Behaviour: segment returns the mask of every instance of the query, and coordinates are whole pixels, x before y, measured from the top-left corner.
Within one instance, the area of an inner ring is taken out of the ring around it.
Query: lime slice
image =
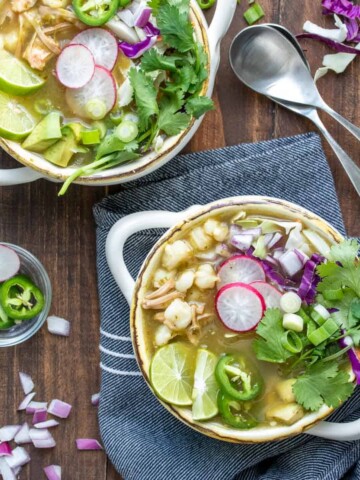
[[[0,89],[8,93],[15,95],[25,95],[33,93],[42,87],[45,82],[45,80],[37,75],[33,70],[8,52],[4,50],[0,49]]]
[[[192,395],[194,372],[194,357],[192,349],[184,344],[179,342],[167,345],[159,349],[154,356],[150,368],[151,383],[157,395],[163,400],[174,405],[181,406],[192,405]]]
[[[216,365],[218,360],[214,354],[204,349],[199,349],[197,353],[195,373],[194,376],[194,386],[192,394],[193,401],[192,412],[194,420],[206,420],[212,418],[218,413],[217,398],[219,388],[214,374]]]
[[[35,125],[34,120],[25,108],[5,93],[0,92],[0,136],[12,140],[20,140],[29,134],[33,129]]]

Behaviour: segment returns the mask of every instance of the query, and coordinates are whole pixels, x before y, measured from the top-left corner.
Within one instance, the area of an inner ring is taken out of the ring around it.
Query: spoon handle
[[[324,104],[325,105],[321,105],[321,108],[336,120],[343,126],[351,133],[360,141],[360,128],[354,125],[353,124],[330,107],[328,105]]]
[[[359,196],[360,196],[360,169],[335,140],[328,131],[322,122],[315,109],[309,117],[317,126],[328,142],[337,156],[353,185]]]

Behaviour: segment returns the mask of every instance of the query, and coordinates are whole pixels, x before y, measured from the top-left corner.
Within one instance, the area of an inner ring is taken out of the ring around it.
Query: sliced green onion
[[[101,100],[94,98],[96,99],[89,100],[86,105],[85,108],[86,113],[91,119],[95,120],[99,120],[105,117],[107,111],[105,103]]]
[[[326,320],[324,324],[318,328],[307,335],[309,340],[313,345],[317,346],[332,336],[339,328],[338,324],[332,319],[330,318]]]
[[[199,5],[201,9],[205,10],[210,8],[214,5],[216,0],[197,0]]]
[[[262,8],[258,3],[254,3],[249,9],[245,11],[244,16],[245,19],[248,24],[248,25],[252,25],[262,18],[263,18],[265,14],[263,9]]]
[[[96,121],[92,123],[92,126],[96,129],[98,129],[100,134],[100,138],[103,139],[106,135],[107,131],[107,127],[104,121]]]
[[[86,130],[81,132],[81,139],[83,144],[86,145],[95,145],[100,143],[100,132],[97,128],[92,130]]]
[[[340,300],[344,297],[344,293],[342,289],[341,288],[339,289],[331,290],[327,290],[323,292],[323,296],[326,300],[331,301],[335,301]]]
[[[120,124],[123,120],[124,119],[123,114],[122,112],[114,112],[109,115],[109,117],[112,123],[116,126]]]
[[[133,122],[129,121],[124,121],[119,125],[118,125],[114,132],[117,138],[121,141],[125,143],[128,143],[132,141],[137,137],[139,132],[137,124]]]
[[[311,317],[307,314],[303,308],[301,308],[297,313],[303,320],[306,325],[312,321]]]
[[[303,347],[302,342],[299,336],[296,332],[288,330],[282,335],[281,339],[281,343],[283,347],[287,350],[292,353],[299,353],[302,349]]]
[[[312,319],[319,325],[321,326],[322,325],[326,322],[326,318],[325,320],[319,313],[314,310],[312,310],[311,314],[310,314]]]

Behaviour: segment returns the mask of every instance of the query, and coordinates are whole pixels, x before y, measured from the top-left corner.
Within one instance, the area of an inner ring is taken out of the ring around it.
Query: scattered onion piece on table
[[[61,467],[57,465],[50,465],[44,468],[44,472],[48,480],[61,480]]]
[[[76,439],[76,445],[78,450],[103,450],[103,448],[99,442],[95,439],[81,438],[83,439]]]
[[[70,332],[70,322],[60,317],[56,316],[49,316],[47,319],[48,331],[56,335],[65,336],[69,336]]]
[[[23,372],[19,372],[19,376],[21,384],[22,387],[25,395],[26,395],[33,391],[34,387],[34,383],[31,377],[27,374]]]
[[[40,429],[45,429],[55,427],[59,425],[59,422],[54,419],[49,419],[51,420],[48,420],[34,424],[34,427]]]
[[[23,444],[27,444],[32,442],[29,432],[29,427],[27,423],[25,422],[17,433],[14,438],[15,443],[19,445]]]
[[[15,436],[21,428],[21,426],[19,425],[7,425],[1,428],[0,429],[0,440],[1,442],[5,442],[12,441],[13,440]]]
[[[53,415],[63,419],[67,418],[70,414],[72,407],[71,405],[67,403],[57,399],[55,399],[51,401],[51,402],[48,409],[48,412]]]
[[[41,402],[31,401],[26,408],[26,414],[34,414],[36,410],[45,409],[47,409],[48,403],[46,402]]]
[[[5,459],[6,458],[0,458],[0,473],[2,477],[3,480],[16,480],[16,476],[14,472],[8,464]]]
[[[32,428],[29,432],[31,439],[33,443],[36,448],[52,448],[56,446],[56,442],[49,431],[46,429],[38,429]]]
[[[35,392],[31,392],[33,393],[30,393],[23,399],[18,408],[18,411],[21,411],[26,409],[34,397],[35,397],[36,393]]]
[[[35,411],[33,416],[32,423],[34,425],[36,424],[45,422],[47,418],[47,410],[46,408],[42,408]]]
[[[1,443],[0,444],[0,457],[4,456],[8,456],[12,455],[12,450],[9,443],[7,442],[3,442]]]
[[[94,406],[98,406],[99,404],[100,397],[100,393],[96,393],[92,395],[91,400],[91,404]]]
[[[30,462],[31,459],[27,451],[22,447],[17,447],[12,451],[12,455],[10,457],[6,458],[6,462],[7,462],[10,468],[15,469],[18,467],[21,467],[26,464]]]

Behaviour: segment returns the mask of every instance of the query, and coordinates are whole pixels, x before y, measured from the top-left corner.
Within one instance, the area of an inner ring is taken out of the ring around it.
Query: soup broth
[[[311,367],[306,360],[316,348],[324,348],[324,356],[341,349],[334,345],[326,345],[329,338],[339,332],[339,326],[319,344],[312,333],[324,324],[328,328],[337,324],[325,307],[316,303],[316,291],[303,293],[304,277],[313,262],[321,263],[326,261],[322,255],[329,252],[330,246],[324,238],[300,222],[232,209],[187,227],[163,246],[159,264],[147,281],[142,296],[143,334],[148,354],[152,359],[150,367],[150,381],[155,392],[162,400],[181,408],[192,408],[194,421],[215,421],[234,428],[246,428],[294,424],[310,411],[315,410],[302,401],[298,386]],[[346,358],[335,355],[340,371],[347,365]],[[268,340],[281,334],[278,344]],[[203,418],[199,412],[199,403],[203,409]],[[254,394],[257,382],[262,385]],[[274,323],[274,329],[268,327],[269,321]],[[315,317],[319,310],[324,318]]]

